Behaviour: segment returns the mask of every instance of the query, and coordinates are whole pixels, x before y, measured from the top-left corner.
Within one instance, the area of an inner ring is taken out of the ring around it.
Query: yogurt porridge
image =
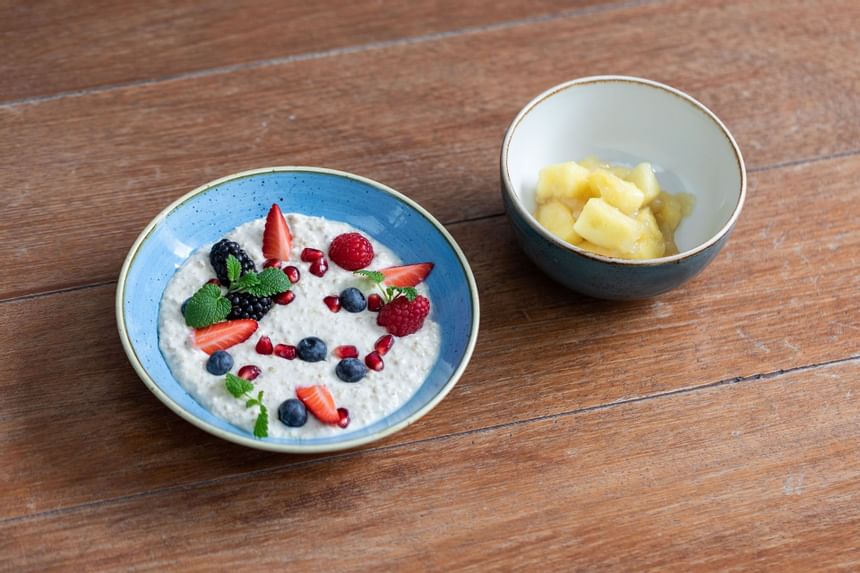
[[[181,265],[164,290],[159,312],[159,347],[174,376],[195,399],[215,415],[259,437],[313,438],[364,427],[393,413],[415,393],[435,363],[440,347],[440,328],[430,317],[430,299],[422,282],[434,266],[431,262],[404,265],[388,248],[364,236],[348,224],[297,214],[283,215],[275,204],[267,218],[251,221],[230,231],[222,241],[198,249]]]

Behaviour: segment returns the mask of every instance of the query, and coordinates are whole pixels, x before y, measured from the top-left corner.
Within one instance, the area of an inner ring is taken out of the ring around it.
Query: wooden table
[[[860,570],[860,59],[860,1],[562,1],[540,0],[285,2],[126,2],[6,2],[0,10],[0,261],[0,570],[197,570],[536,570]],[[456,388],[431,414],[399,434],[357,451],[313,457],[268,454],[222,442],[176,417],[142,385],[123,354],[113,321],[115,282],[124,255],[143,226],[171,200],[204,182],[242,169],[281,164],[320,165],[352,171],[389,184],[419,201],[448,226],[473,264],[483,304],[481,333],[472,363]],[[749,167],[749,198],[735,233],[714,264],[684,288],[647,302],[619,304],[590,300],[570,293],[541,275],[516,247],[498,194],[498,150],[504,130],[519,108],[535,94],[566,79],[601,73],[641,75],[679,87],[710,106],[736,135]]]

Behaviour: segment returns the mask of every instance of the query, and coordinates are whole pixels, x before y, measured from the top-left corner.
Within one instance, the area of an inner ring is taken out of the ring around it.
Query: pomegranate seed
[[[394,343],[394,338],[391,334],[381,336],[374,344],[374,349],[382,356],[388,353]]]
[[[318,277],[322,277],[326,273],[328,269],[328,264],[325,258],[320,258],[313,262],[310,267],[310,273]]]
[[[295,298],[295,294],[291,291],[286,291],[273,297],[273,301],[278,304],[283,305],[287,305],[291,303]]]
[[[383,304],[383,299],[379,294],[373,293],[368,296],[367,301],[368,305],[367,307],[369,311],[378,312],[382,308]]]
[[[381,371],[384,367],[384,363],[382,358],[379,352],[375,351],[368,354],[365,358],[365,364],[372,370],[377,371]]]
[[[268,259],[264,262],[263,267],[266,268],[276,268],[280,269],[283,263],[281,260],[277,259]]]
[[[239,369],[238,374],[239,377],[249,381],[256,379],[261,373],[261,369],[255,365],[246,365]]]
[[[258,341],[255,347],[257,353],[265,355],[269,355],[273,353],[273,345],[271,339],[267,336],[262,336]]]
[[[206,284],[212,284],[218,286],[222,285],[221,284],[220,280],[216,278],[211,278],[213,279],[208,280]]]
[[[287,266],[283,268],[283,271],[286,275],[292,284],[298,283],[300,279],[300,272],[298,268],[294,266]]]
[[[303,262],[312,262],[316,261],[320,259],[324,256],[323,252],[317,249],[309,248],[304,248],[300,256],[300,257]]]
[[[337,357],[342,359],[349,358],[357,358],[359,355],[356,347],[352,345],[343,345],[335,348],[334,352]]]
[[[332,312],[336,313],[340,311],[341,305],[339,297],[335,296],[327,296],[322,300]]]
[[[277,344],[274,349],[274,354],[280,357],[289,360],[294,360],[297,356],[297,349],[295,346],[282,344]]]
[[[349,412],[346,408],[340,407],[342,408],[336,408],[339,416],[339,420],[337,424],[340,428],[344,428],[348,427],[350,421],[349,416]]]

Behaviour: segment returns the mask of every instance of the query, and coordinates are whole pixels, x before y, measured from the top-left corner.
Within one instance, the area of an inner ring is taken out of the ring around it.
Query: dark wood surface
[[[496,3],[297,2],[9,3],[0,8],[0,254],[0,570],[234,569],[409,570],[548,568],[559,570],[860,570],[860,185],[860,58],[860,4],[853,1],[509,2]],[[144,225],[171,200],[201,183],[234,171],[272,164],[312,164],[350,170],[386,182],[418,200],[446,223],[473,265],[482,300],[481,334],[472,363],[449,397],[415,426],[355,452],[311,457],[275,455],[224,443],[177,418],[144,388],[125,358],[114,327],[113,298],[121,260]],[[516,247],[498,195],[498,146],[507,123],[531,95],[568,78],[600,73],[627,73],[653,78],[686,90],[715,110],[738,138],[750,171],[749,201],[728,246],[705,272],[686,286],[652,301],[618,304],[574,296],[541,275]]]

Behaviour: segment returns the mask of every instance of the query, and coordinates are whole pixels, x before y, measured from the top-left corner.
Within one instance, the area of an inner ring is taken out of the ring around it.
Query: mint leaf
[[[254,272],[248,272],[243,275],[234,281],[231,281],[230,290],[232,292],[250,292],[251,289],[259,285],[259,281],[258,274]]]
[[[395,287],[396,290],[410,302],[415,300],[418,296],[417,289],[413,287]]]
[[[245,404],[246,408],[249,408],[259,404],[259,402],[255,399],[248,399]]]
[[[270,297],[289,290],[291,286],[290,280],[282,270],[275,268],[269,268],[256,275],[257,280],[256,284],[247,286],[244,290],[253,296],[262,297]]]
[[[385,278],[384,274],[378,271],[358,270],[359,271],[354,271],[354,275],[362,277],[372,281],[373,282],[378,284],[383,282]]]
[[[186,306],[185,313],[186,325],[196,328],[202,328],[223,320],[227,317],[231,309],[230,302],[221,295],[221,291],[218,286],[211,284],[206,284],[197,291],[189,300]]]
[[[268,410],[264,405],[260,404],[260,412],[257,418],[254,428],[253,433],[255,437],[262,438],[268,436]]]
[[[226,267],[228,279],[231,283],[239,279],[242,273],[242,267],[240,262],[233,254],[227,256],[226,263]]]
[[[253,390],[253,385],[246,380],[231,373],[227,373],[225,384],[226,388],[230,394],[237,398],[241,397],[246,393]]]

